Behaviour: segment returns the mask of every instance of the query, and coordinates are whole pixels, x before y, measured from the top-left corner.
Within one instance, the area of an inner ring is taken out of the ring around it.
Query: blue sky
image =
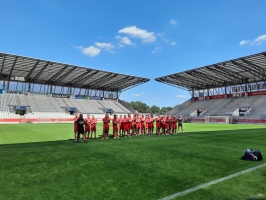
[[[2,0],[0,16],[0,51],[8,53],[44,59],[87,67],[144,77],[150,78],[151,81],[122,93],[120,98],[127,101],[142,101],[149,105],[174,106],[181,103],[190,98],[189,92],[157,82],[154,78],[235,58],[266,51],[266,0],[206,0],[202,1],[196,0],[86,0],[60,0]]]

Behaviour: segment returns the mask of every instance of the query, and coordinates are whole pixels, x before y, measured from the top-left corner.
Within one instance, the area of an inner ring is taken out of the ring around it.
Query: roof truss
[[[186,88],[188,90],[199,89],[203,89],[222,88],[226,86],[230,86],[238,84],[246,84],[266,81],[266,52],[262,52],[257,54],[256,54],[222,62],[198,68],[177,73],[157,78],[155,80],[160,82],[172,84],[182,87]]]
[[[66,64],[50,61],[9,54],[3,53],[0,52],[0,80],[8,81],[8,83],[15,80],[16,81],[34,84],[42,84],[76,88],[85,89],[97,90],[114,92],[121,92],[121,91],[129,88],[134,87],[139,84],[149,81],[151,79],[105,71],[89,68]],[[120,81],[122,80],[126,81],[123,83]]]

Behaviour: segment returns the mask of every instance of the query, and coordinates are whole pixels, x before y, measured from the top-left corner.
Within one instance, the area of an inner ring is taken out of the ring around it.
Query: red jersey
[[[108,117],[109,118],[105,117],[102,119],[102,120],[104,124],[109,124],[110,122],[110,118]]]
[[[128,122],[129,124],[132,123],[133,119],[131,117],[127,117]]]
[[[97,119],[96,118],[92,119],[94,118],[90,119],[91,128],[92,127],[96,127],[97,121]]]
[[[73,120],[75,124],[78,118],[78,116],[75,116],[73,119]]]
[[[119,122],[119,119],[118,118],[114,118],[112,119],[113,125],[114,126],[118,126]]]
[[[74,122],[74,132],[77,132],[78,128],[78,122],[77,124],[78,116],[75,116],[73,120]]]
[[[85,126],[90,126],[91,125],[90,122],[91,119],[89,118],[85,118]]]
[[[177,119],[175,117],[172,119],[172,123],[177,123]]]
[[[149,117],[145,118],[146,125],[147,124],[150,122],[150,118]]]
[[[136,120],[137,118],[135,114],[134,113],[133,119],[133,123],[136,124]]]
[[[121,122],[123,125],[127,124],[127,119],[125,118],[124,117],[121,121]]]
[[[161,122],[161,118],[160,117],[156,117],[156,123],[160,123]]]
[[[161,123],[165,125],[166,123],[166,118],[162,118]]]

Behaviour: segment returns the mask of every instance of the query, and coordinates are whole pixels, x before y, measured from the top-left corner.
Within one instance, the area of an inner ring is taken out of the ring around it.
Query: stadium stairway
[[[128,113],[132,113],[130,111],[126,109],[121,106],[116,102],[113,103],[116,104],[122,111],[123,112]]]
[[[20,100],[18,96],[18,95],[15,96],[16,104],[17,106],[21,106]]]
[[[127,104],[121,100],[119,98],[117,103],[124,107],[125,108],[130,112],[128,113],[132,113],[135,114],[136,112],[136,110],[135,110]]]

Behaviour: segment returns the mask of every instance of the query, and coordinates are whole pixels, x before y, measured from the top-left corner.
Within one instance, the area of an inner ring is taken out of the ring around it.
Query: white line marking
[[[218,183],[222,182],[235,177],[241,175],[255,170],[264,167],[266,167],[266,163],[263,164],[252,168],[250,168],[236,173],[219,179],[206,183],[197,186],[193,188],[188,189],[177,193],[170,195],[160,199],[158,200],[169,200],[173,199],[177,197],[183,196],[187,194],[201,189]]]

